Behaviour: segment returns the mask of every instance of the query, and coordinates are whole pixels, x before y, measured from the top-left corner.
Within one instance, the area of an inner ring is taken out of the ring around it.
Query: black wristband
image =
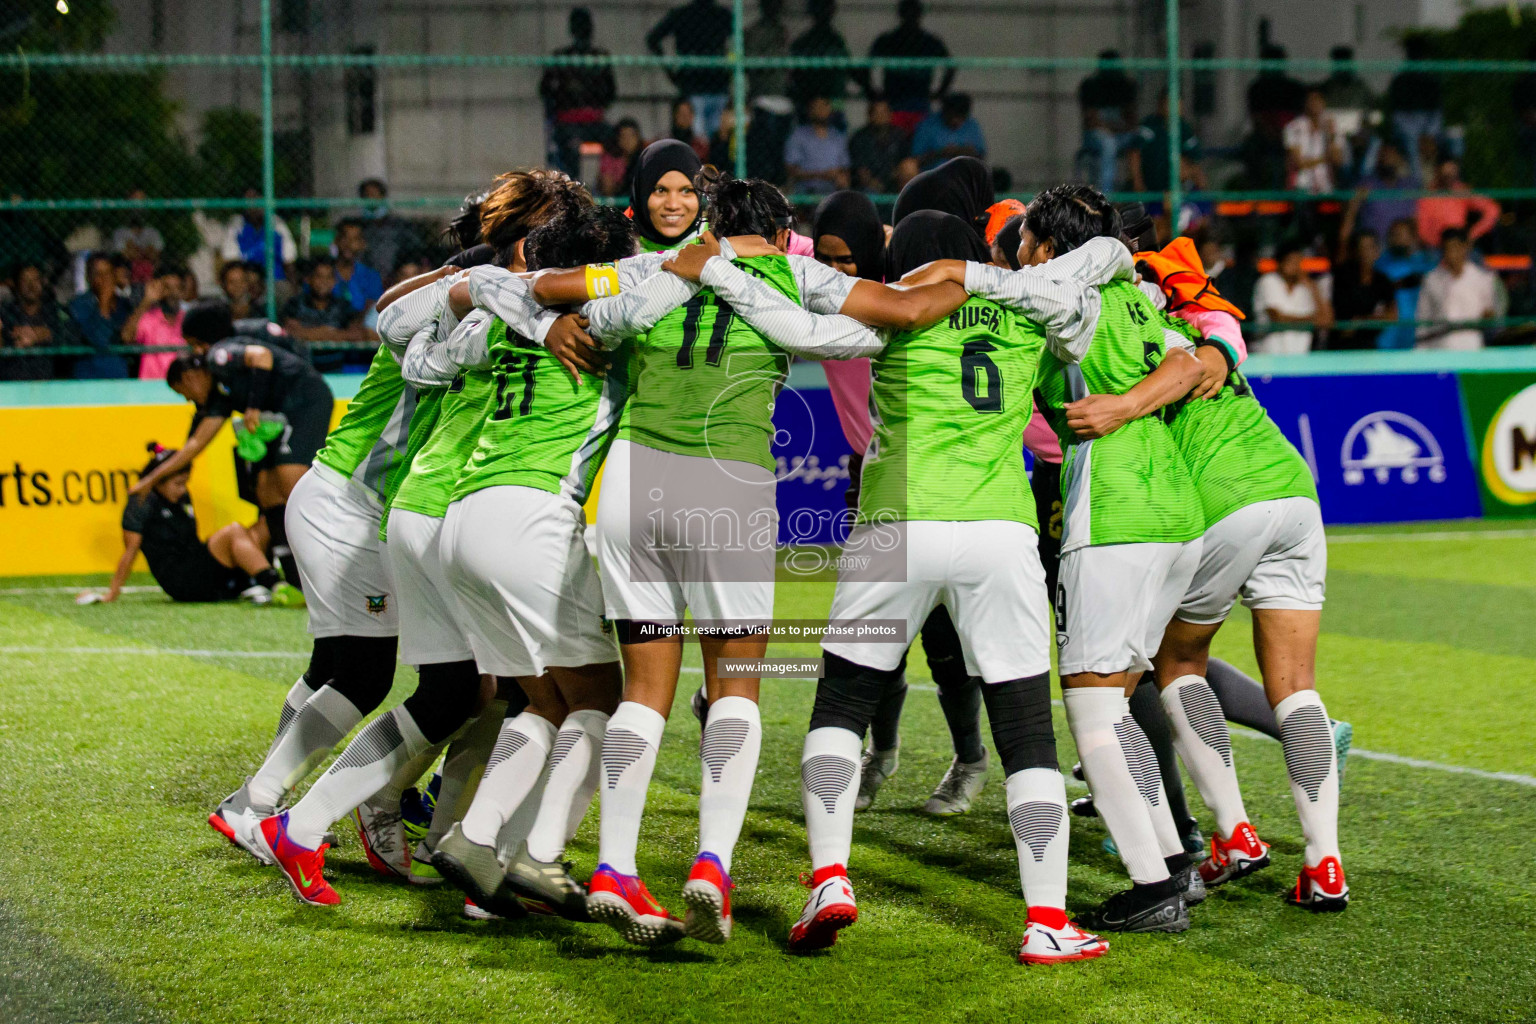
[[[1222,356],[1227,365],[1227,373],[1230,374],[1237,368],[1232,351],[1229,346],[1219,340],[1203,339],[1197,343],[1196,347],[1215,347]]]

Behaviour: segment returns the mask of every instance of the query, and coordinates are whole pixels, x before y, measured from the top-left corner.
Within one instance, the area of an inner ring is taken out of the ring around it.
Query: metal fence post
[[[1167,116],[1168,154],[1169,173],[1168,210],[1171,235],[1177,236],[1179,211],[1182,203],[1181,158],[1181,141],[1180,137],[1181,115],[1179,20],[1178,0],[1166,0],[1166,28],[1168,112]]]
[[[744,58],[744,0],[733,0],[732,48],[733,52],[733,102],[735,125],[733,142],[735,151],[734,173],[737,178],[747,177],[746,141],[746,75],[742,62]]]
[[[260,32],[262,60],[262,160],[264,220],[264,249],[267,281],[266,314],[269,320],[276,321],[276,273],[277,255],[275,251],[275,171],[273,101],[273,81],[271,0],[260,0]]]

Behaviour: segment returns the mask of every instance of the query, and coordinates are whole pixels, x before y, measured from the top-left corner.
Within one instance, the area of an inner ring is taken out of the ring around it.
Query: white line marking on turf
[[[286,658],[309,658],[309,652],[287,651],[248,651],[117,647],[61,647],[39,646],[0,646],[0,654],[30,654],[111,655],[259,658],[277,659]]]
[[[82,592],[105,591],[102,587],[79,586],[68,587],[60,586],[45,586],[41,587],[22,587],[0,588],[0,596],[23,596],[33,594],[78,594]],[[121,593],[129,594],[138,593],[161,593],[162,587],[150,585],[135,585],[121,587]]]
[[[217,651],[213,650],[117,647],[0,646],[0,654],[77,655],[115,655],[256,658],[278,659],[310,657],[307,651]],[[1536,777],[1517,773],[1495,772],[1352,747],[1349,756],[1453,774],[1462,774],[1495,781],[1502,781],[1536,788]],[[1231,730],[1231,735],[1273,743],[1278,741],[1263,734],[1244,729]],[[937,691],[932,684],[908,683],[908,689],[929,692]],[[702,667],[681,665],[681,672],[692,675],[702,674]],[[1062,707],[1062,701],[1052,700],[1053,706]]]
[[[1454,774],[1468,775],[1484,779],[1508,782],[1536,788],[1536,777],[1517,773],[1497,772],[1409,757],[1351,746],[1348,758],[1360,757],[1365,759]],[[1228,730],[1232,736],[1274,743],[1280,742],[1267,735],[1246,729]]]
[[[1501,539],[1525,539],[1536,538],[1536,529],[1511,529],[1506,530],[1372,533],[1368,534],[1329,534],[1328,543],[1362,543],[1385,542]]]

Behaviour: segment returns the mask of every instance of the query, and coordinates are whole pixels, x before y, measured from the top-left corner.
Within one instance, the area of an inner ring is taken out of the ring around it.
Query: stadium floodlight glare
[[[67,15],[70,13],[70,9],[67,0],[57,0],[55,7],[61,15]]]

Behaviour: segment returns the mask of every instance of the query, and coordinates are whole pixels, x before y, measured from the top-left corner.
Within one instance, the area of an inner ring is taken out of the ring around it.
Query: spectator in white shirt
[[[1334,184],[1334,172],[1343,162],[1343,149],[1327,107],[1321,87],[1314,87],[1308,91],[1302,115],[1288,122],[1282,132],[1282,140],[1286,150],[1287,170],[1292,188],[1317,193],[1332,191]]]
[[[1254,303],[1259,325],[1286,325],[1282,329],[1270,330],[1250,346],[1251,351],[1267,354],[1287,355],[1306,354],[1312,349],[1313,330],[1330,326],[1333,319],[1331,304],[1302,266],[1302,246],[1298,241],[1282,243],[1276,254],[1277,270],[1263,275],[1255,286]]]
[[[1491,318],[1496,315],[1496,279],[1492,272],[1470,261],[1471,246],[1466,229],[1452,228],[1442,233],[1441,264],[1424,276],[1416,315],[1419,320],[1467,321]],[[1480,329],[1431,325],[1418,327],[1416,348],[1465,351],[1482,349],[1484,345],[1484,335]]]

